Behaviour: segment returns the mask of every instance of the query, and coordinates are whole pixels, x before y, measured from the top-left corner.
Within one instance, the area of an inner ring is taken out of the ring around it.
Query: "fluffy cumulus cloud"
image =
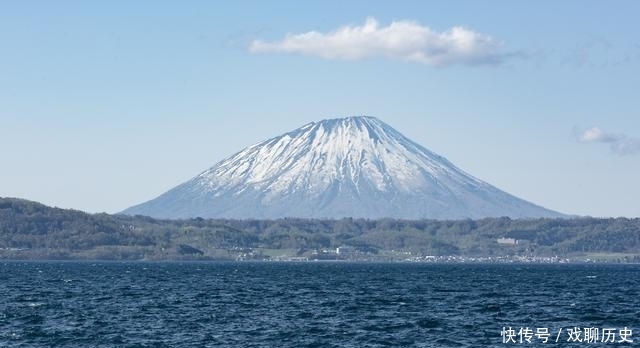
[[[499,64],[505,56],[500,53],[502,43],[487,35],[462,27],[454,27],[442,32],[435,31],[416,22],[407,20],[394,21],[387,26],[382,26],[373,18],[368,18],[362,26],[344,26],[327,33],[313,31],[297,34],[287,34],[282,40],[271,42],[255,40],[250,43],[249,50],[254,53],[273,52],[296,53],[317,56],[327,59],[357,60],[372,57],[383,57],[420,63],[435,66],[444,66],[454,64],[478,65],[485,64]]]
[[[576,128],[574,131],[577,137],[580,142],[593,142],[609,144],[611,151],[620,155],[627,155],[640,152],[640,139],[630,137],[624,134],[613,134],[604,131],[598,127],[593,127],[582,130]]]

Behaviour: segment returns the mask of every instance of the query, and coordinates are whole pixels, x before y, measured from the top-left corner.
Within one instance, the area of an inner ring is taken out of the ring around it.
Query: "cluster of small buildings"
[[[556,256],[551,257],[533,256],[523,256],[519,255],[507,256],[493,256],[479,257],[457,256],[449,255],[447,256],[415,256],[404,259],[403,261],[410,262],[421,262],[444,263],[567,263],[571,262],[569,259]]]

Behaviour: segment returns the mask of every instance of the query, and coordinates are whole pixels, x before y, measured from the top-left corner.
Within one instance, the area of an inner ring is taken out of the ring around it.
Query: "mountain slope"
[[[534,217],[554,217],[562,215],[540,207],[508,194],[460,170],[447,160],[410,140],[388,125],[375,118],[362,116],[312,122],[292,131],[249,147],[224,160],[192,179],[150,201],[127,209],[123,213],[166,218],[203,217],[248,218],[310,217],[315,218],[363,217],[368,218],[390,217],[416,219],[420,218],[449,219],[506,216],[517,218]]]

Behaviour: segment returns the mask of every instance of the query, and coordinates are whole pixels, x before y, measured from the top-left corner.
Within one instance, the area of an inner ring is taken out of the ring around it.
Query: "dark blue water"
[[[316,263],[35,263],[0,263],[0,347],[397,347],[614,346],[640,346],[640,265],[472,265]],[[615,328],[615,343],[568,342],[567,328]],[[534,335],[531,343],[519,343],[519,336],[513,337],[516,343],[505,344],[501,331],[510,327],[516,332],[521,328],[547,328],[551,336],[545,345]],[[632,332],[629,343],[619,343],[620,333],[625,327]]]

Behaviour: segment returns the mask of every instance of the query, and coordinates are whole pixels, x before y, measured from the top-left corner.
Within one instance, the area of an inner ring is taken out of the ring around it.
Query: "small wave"
[[[471,292],[471,290],[463,289],[453,289],[441,288],[437,288],[433,290],[434,292],[447,293],[466,293]]]
[[[499,312],[503,309],[502,308],[499,304],[491,303],[487,303],[489,304],[484,304],[479,308],[478,312],[483,313],[488,313]]]
[[[464,346],[464,344],[447,338],[439,338],[441,339],[436,339],[435,342],[438,346],[460,347]]]
[[[418,320],[416,323],[417,326],[423,328],[437,328],[442,326],[442,322],[439,320],[435,318],[425,318]]]

